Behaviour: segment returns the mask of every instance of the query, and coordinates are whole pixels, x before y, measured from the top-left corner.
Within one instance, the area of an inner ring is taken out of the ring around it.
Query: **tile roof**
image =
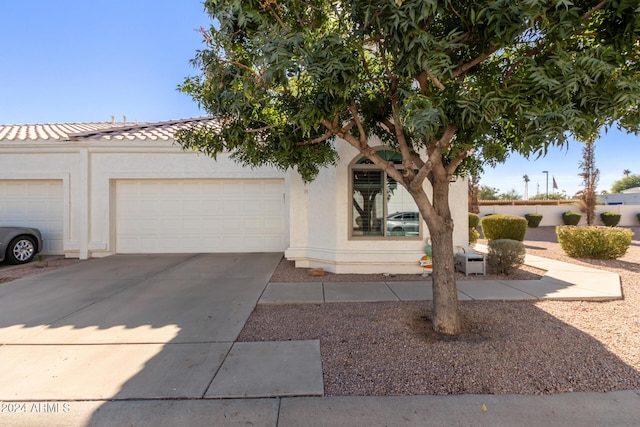
[[[93,123],[43,124],[29,125],[0,125],[0,141],[31,141],[46,140],[69,141],[96,140],[138,140],[169,141],[174,139],[174,135],[177,130],[194,126],[201,126],[205,125],[214,126],[219,122],[211,117],[196,118],[150,123],[134,123],[130,124],[105,122]]]
[[[14,125],[0,125],[0,141],[24,141],[47,140],[68,140],[70,134],[81,132],[92,131],[113,127],[119,125],[109,122],[99,122],[95,123],[75,123],[53,124],[36,124]]]

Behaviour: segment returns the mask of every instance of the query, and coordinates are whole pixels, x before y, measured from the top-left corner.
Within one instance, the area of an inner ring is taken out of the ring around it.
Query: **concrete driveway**
[[[199,398],[203,397],[260,296],[280,259],[282,254],[165,254],[159,255],[120,255],[91,260],[45,274],[0,284],[0,395],[1,401],[152,398]]]

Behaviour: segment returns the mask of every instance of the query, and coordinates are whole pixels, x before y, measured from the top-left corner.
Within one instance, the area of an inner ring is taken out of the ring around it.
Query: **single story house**
[[[597,196],[602,200],[604,204],[609,205],[640,205],[640,187],[634,187],[621,191],[620,193],[602,194]]]
[[[320,267],[336,273],[417,273],[428,232],[410,196],[398,185],[346,143],[336,145],[341,159],[336,168],[324,169],[314,182],[306,185],[295,171],[281,171],[271,167],[249,168],[237,164],[227,155],[221,155],[215,160],[197,152],[184,150],[175,142],[174,133],[182,127],[215,124],[210,117],[152,123],[77,123],[34,125],[0,125],[0,225],[21,225],[41,228],[45,239],[44,254],[57,254],[84,259],[115,254],[241,252],[282,252],[299,267]],[[451,184],[451,203],[455,224],[454,245],[467,246],[467,182],[461,179]],[[386,157],[393,161],[396,154],[380,146]]]

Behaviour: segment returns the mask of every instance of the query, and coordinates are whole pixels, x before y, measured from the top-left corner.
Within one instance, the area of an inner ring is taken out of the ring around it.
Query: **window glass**
[[[355,170],[353,173],[353,191],[352,204],[354,224],[353,225],[353,235],[383,235],[382,222],[382,218],[384,218],[384,188],[383,181],[384,175],[382,171],[376,170],[359,171]]]
[[[352,170],[352,236],[408,237],[418,237],[420,232],[420,219],[417,207],[413,199],[407,190],[384,172],[372,166],[372,162],[363,157],[357,161]],[[397,168],[401,167],[401,157],[399,153],[387,150],[378,152],[385,160],[394,162]]]
[[[388,236],[419,236],[419,225],[417,207],[412,197],[404,187],[388,176],[387,183],[387,213],[388,211],[386,230]]]

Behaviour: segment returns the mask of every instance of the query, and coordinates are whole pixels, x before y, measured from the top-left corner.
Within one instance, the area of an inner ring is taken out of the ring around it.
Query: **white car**
[[[4,261],[9,264],[24,264],[33,260],[36,254],[42,250],[43,246],[43,240],[39,229],[26,227],[0,226],[0,262]]]
[[[397,212],[387,216],[387,221],[386,223],[387,231],[398,232],[411,233],[411,234],[419,232],[419,212]]]

